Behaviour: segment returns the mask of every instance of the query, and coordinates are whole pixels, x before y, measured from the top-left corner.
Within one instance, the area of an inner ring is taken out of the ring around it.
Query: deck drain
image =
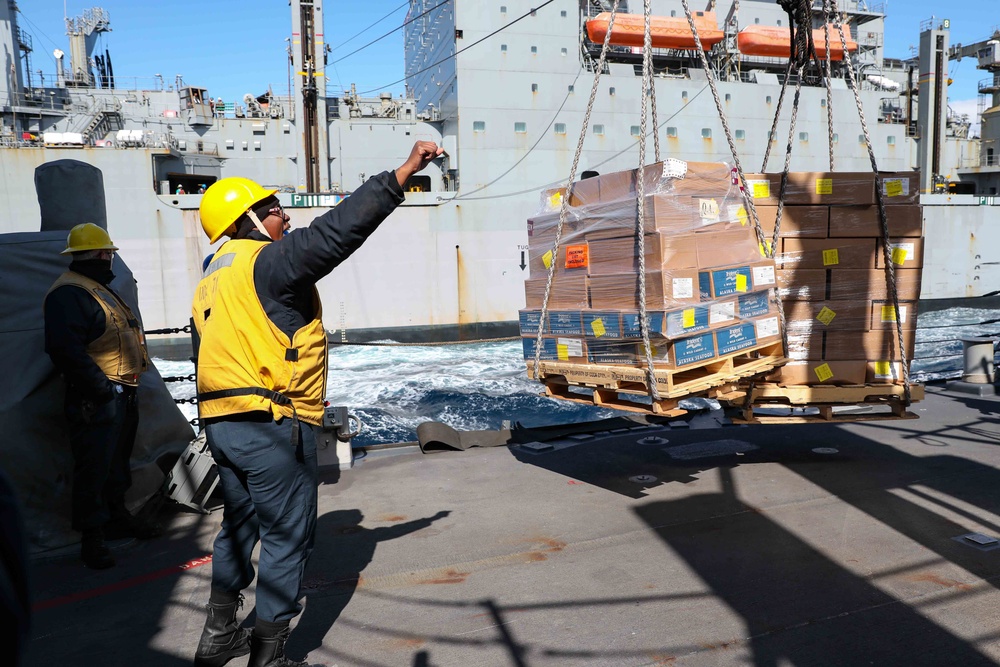
[[[994,537],[979,533],[974,532],[951,538],[960,543],[982,551],[991,551],[1000,548],[1000,540]]]
[[[822,454],[836,454],[840,452],[837,448],[827,447],[818,447],[811,450],[813,453]]]
[[[644,445],[664,445],[668,444],[669,440],[660,437],[654,436],[648,436],[637,440],[637,444]]]
[[[757,446],[745,441],[730,439],[696,443],[668,448],[664,450],[671,458],[685,460],[736,454],[741,454],[758,449]]]
[[[630,482],[641,484],[646,484],[653,483],[658,481],[656,477],[651,475],[647,475],[646,474],[633,476],[628,478]]]

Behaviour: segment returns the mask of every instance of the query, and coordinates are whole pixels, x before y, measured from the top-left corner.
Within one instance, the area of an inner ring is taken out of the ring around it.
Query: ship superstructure
[[[292,91],[289,95],[249,94],[239,101],[222,100],[178,77],[171,81],[115,76],[109,53],[94,54],[92,35],[110,28],[111,17],[100,8],[86,12],[69,26],[72,66],[44,82],[19,75],[0,87],[0,162],[6,189],[0,205],[0,231],[34,231],[39,214],[31,184],[35,166],[66,157],[90,162],[104,171],[109,229],[135,271],[147,328],[179,326],[187,321],[192,292],[208,252],[198,220],[199,191],[221,177],[241,175],[279,189],[296,225],[304,224],[380,171],[400,164],[417,138],[440,142],[447,154],[407,185],[407,200],[354,256],[319,285],[333,338],[392,337],[403,340],[477,338],[516,332],[516,313],[524,304],[526,220],[539,209],[539,191],[566,181],[583,121],[600,46],[587,37],[586,22],[611,9],[604,0],[558,0],[535,10],[528,1],[411,0],[405,39],[406,94],[326,89],[321,0],[291,2]],[[893,172],[925,165],[926,189],[946,192],[928,199],[925,299],[973,297],[999,281],[987,261],[972,262],[972,256],[999,252],[994,208],[978,202],[994,185],[971,160],[996,160],[947,113],[946,92],[932,88],[940,52],[948,59],[947,25],[929,25],[927,50],[914,62],[883,58],[884,11],[868,2],[841,1],[861,78],[860,92],[880,169]],[[770,171],[782,168],[790,94],[776,132],[769,136],[788,62],[779,56],[745,54],[772,34],[753,26],[788,30],[788,16],[774,0],[712,3],[697,19],[715,23],[722,36],[707,55],[745,168],[757,170],[771,141]],[[682,48],[657,48],[653,57],[662,156],[694,161],[731,160],[704,69],[696,53]],[[606,172],[636,167],[642,53],[634,47],[614,47],[600,82],[585,141],[581,169]],[[812,71],[802,83],[791,170],[827,170],[829,165],[826,89]],[[842,62],[832,62],[833,153],[836,170],[870,170],[853,92],[847,87]],[[0,8],[0,40],[10,53],[30,54],[12,1]],[[681,0],[652,2],[657,17],[684,18]],[[814,2],[815,26],[823,27],[822,2]],[[621,1],[618,12],[642,11]],[[971,254],[967,229],[976,229]]]

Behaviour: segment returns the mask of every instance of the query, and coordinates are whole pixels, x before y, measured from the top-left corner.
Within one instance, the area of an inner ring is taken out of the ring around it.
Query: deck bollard
[[[962,380],[965,382],[981,384],[992,384],[994,380],[994,342],[992,338],[962,338],[963,348],[963,356],[964,360]]]

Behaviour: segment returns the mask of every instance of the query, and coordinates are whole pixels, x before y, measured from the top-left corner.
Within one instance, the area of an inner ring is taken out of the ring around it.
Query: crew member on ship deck
[[[352,254],[404,199],[403,184],[443,152],[435,143],[418,140],[401,167],[369,179],[348,198],[304,228],[289,232],[289,220],[273,191],[245,178],[224,178],[210,186],[200,202],[201,223],[211,243],[230,237],[216,252],[195,292],[192,315],[200,338],[197,367],[199,411],[212,455],[217,464],[225,504],[221,531],[215,540],[208,614],[195,659],[195,665],[217,667],[249,651],[251,667],[288,667],[307,664],[283,656],[290,622],[302,609],[298,601],[303,574],[313,547],[317,513],[316,429],[322,424],[327,374],[327,340],[316,283]],[[252,553],[258,541],[262,542],[256,591],[256,621],[251,637],[235,620],[242,593],[254,580]]]

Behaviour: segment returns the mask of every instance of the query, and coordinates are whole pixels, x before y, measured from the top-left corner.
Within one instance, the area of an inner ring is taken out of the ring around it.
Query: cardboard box
[[[875,259],[876,245],[873,238],[802,239],[786,238],[781,240],[781,255],[777,259],[779,269],[876,268]]]
[[[777,286],[778,292],[782,299],[787,299],[807,301],[827,299],[827,285],[828,271],[824,269],[793,269],[777,269]]]
[[[616,365],[639,366],[645,367],[647,363],[644,344],[631,341],[587,340],[587,346],[588,362],[592,364],[605,365]],[[655,345],[651,344],[650,350],[653,360],[654,368],[673,368],[674,364],[671,355],[671,348],[669,343],[662,342]]]
[[[668,192],[672,194],[699,194],[725,197],[733,188],[731,169],[725,162],[686,162],[675,159],[671,159],[648,165],[642,169],[644,190],[647,195],[656,192]],[[600,194],[602,202],[620,201],[635,198],[639,171],[634,169],[602,175],[597,178],[600,184]]]
[[[652,271],[646,273],[646,309],[658,310],[699,303],[701,299],[698,289],[698,271],[693,269],[682,269],[667,271]],[[639,310],[639,296],[638,277],[636,273],[596,275],[590,277],[591,306],[596,309]]]
[[[541,311],[538,309],[521,309],[519,312],[519,329],[522,336],[538,334],[539,325],[541,320]]]
[[[560,213],[538,215],[527,220],[527,234],[530,245],[547,250],[551,249],[555,242]],[[560,244],[575,242],[583,239],[584,223],[576,218],[570,217],[564,222]]]
[[[844,360],[855,359],[860,356],[870,360],[875,359],[900,360],[899,345],[895,329],[889,330],[859,331],[855,330],[826,332],[821,351],[822,358],[830,360]],[[912,360],[914,351],[915,329],[904,329],[902,341],[907,360]]]
[[[901,361],[883,360],[871,360],[866,363],[866,382],[870,384],[904,384],[904,380],[903,367]]]
[[[642,339],[640,315],[637,311],[621,313],[622,327],[622,337],[626,339]],[[662,311],[651,311],[647,310],[648,323],[650,335],[659,337],[666,335],[666,313]]]
[[[829,236],[833,238],[842,237],[872,237],[881,238],[883,235],[877,206],[830,206],[829,211]],[[920,205],[900,205],[898,206],[886,206],[886,216],[890,237],[923,237],[923,211]]]
[[[745,266],[727,267],[698,272],[700,297],[702,301],[713,301],[719,298],[747,293],[753,290],[751,267]]]
[[[644,236],[646,271],[653,270],[698,268],[698,259],[696,238],[695,234],[673,235],[657,232]],[[637,240],[633,235],[624,237],[598,239],[589,242],[589,266],[591,274],[618,274],[638,271],[638,255]]]
[[[896,329],[896,312],[891,300],[877,300],[868,302],[870,310],[870,322],[866,328],[871,330]],[[917,318],[917,301],[899,301],[899,319],[903,329],[915,329]]]
[[[587,363],[586,346],[581,338],[549,336],[543,335],[541,361],[558,361],[578,363]],[[524,359],[530,361],[534,361],[537,342],[537,336],[532,337],[522,337],[522,344]]]
[[[894,206],[915,204],[919,203],[919,187],[920,171],[894,172],[880,172],[881,188],[885,204]]]
[[[872,314],[872,302],[866,300],[822,301],[803,301],[783,300],[782,304],[785,314],[786,331],[798,333],[839,330],[868,330]]]
[[[763,316],[774,312],[774,295],[772,289],[758,291],[739,296],[737,300],[737,314],[740,319],[746,319]]]
[[[617,339],[623,338],[622,329],[621,313],[617,311],[598,311],[591,310],[582,312],[581,332],[584,336],[594,338]]]
[[[717,353],[720,357],[728,355],[763,344],[780,340],[779,318],[775,314],[761,318],[756,318],[731,327],[720,329],[715,332],[716,346]]]
[[[768,376],[769,380],[777,381],[782,386],[817,385],[859,385],[865,383],[867,371],[867,361],[851,360],[836,361],[818,360],[791,360],[775,373]]]
[[[797,360],[821,360],[823,357],[823,345],[825,332],[815,331],[787,331],[786,335],[787,345],[787,358]]]
[[[806,238],[827,238],[830,221],[830,207],[826,206],[802,205],[785,205],[782,211],[782,217],[779,232],[781,238],[791,237]],[[758,205],[754,204],[762,230],[767,240],[772,238],[776,220],[778,206]]]
[[[906,238],[890,238],[890,252],[894,267],[917,269],[922,268],[923,264],[924,244],[923,239],[918,237],[910,237]],[[877,249],[875,260],[875,268],[884,268],[885,264],[884,248],[883,239],[876,239]]]
[[[580,309],[589,307],[588,290],[588,278],[584,275],[560,275],[554,277],[548,305],[548,309]],[[525,283],[525,304],[527,309],[541,308],[544,297],[547,280],[546,278],[529,278]]]
[[[834,269],[829,271],[830,286],[829,291],[829,298],[834,300],[863,298],[874,299],[891,299],[886,282],[886,274],[884,269]],[[894,271],[897,295],[900,300],[911,301],[918,300],[920,294],[922,269],[898,268]],[[799,274],[807,272],[800,269]]]
[[[717,229],[707,230],[694,234],[697,242],[697,251],[698,267],[704,269],[708,268],[729,266],[762,260],[759,243],[753,230],[749,227],[738,227],[724,226]]]
[[[569,205],[574,208],[593,205],[600,202],[600,185],[598,179],[592,178],[576,181],[572,184],[569,201]],[[566,195],[566,187],[560,187],[543,190],[540,197],[540,209],[547,212],[560,211],[562,200]]]
[[[875,204],[874,176],[873,172],[789,172],[784,199],[785,205],[858,205]],[[781,183],[781,173],[771,174],[745,174],[749,190],[755,205],[759,204],[777,206]]]

